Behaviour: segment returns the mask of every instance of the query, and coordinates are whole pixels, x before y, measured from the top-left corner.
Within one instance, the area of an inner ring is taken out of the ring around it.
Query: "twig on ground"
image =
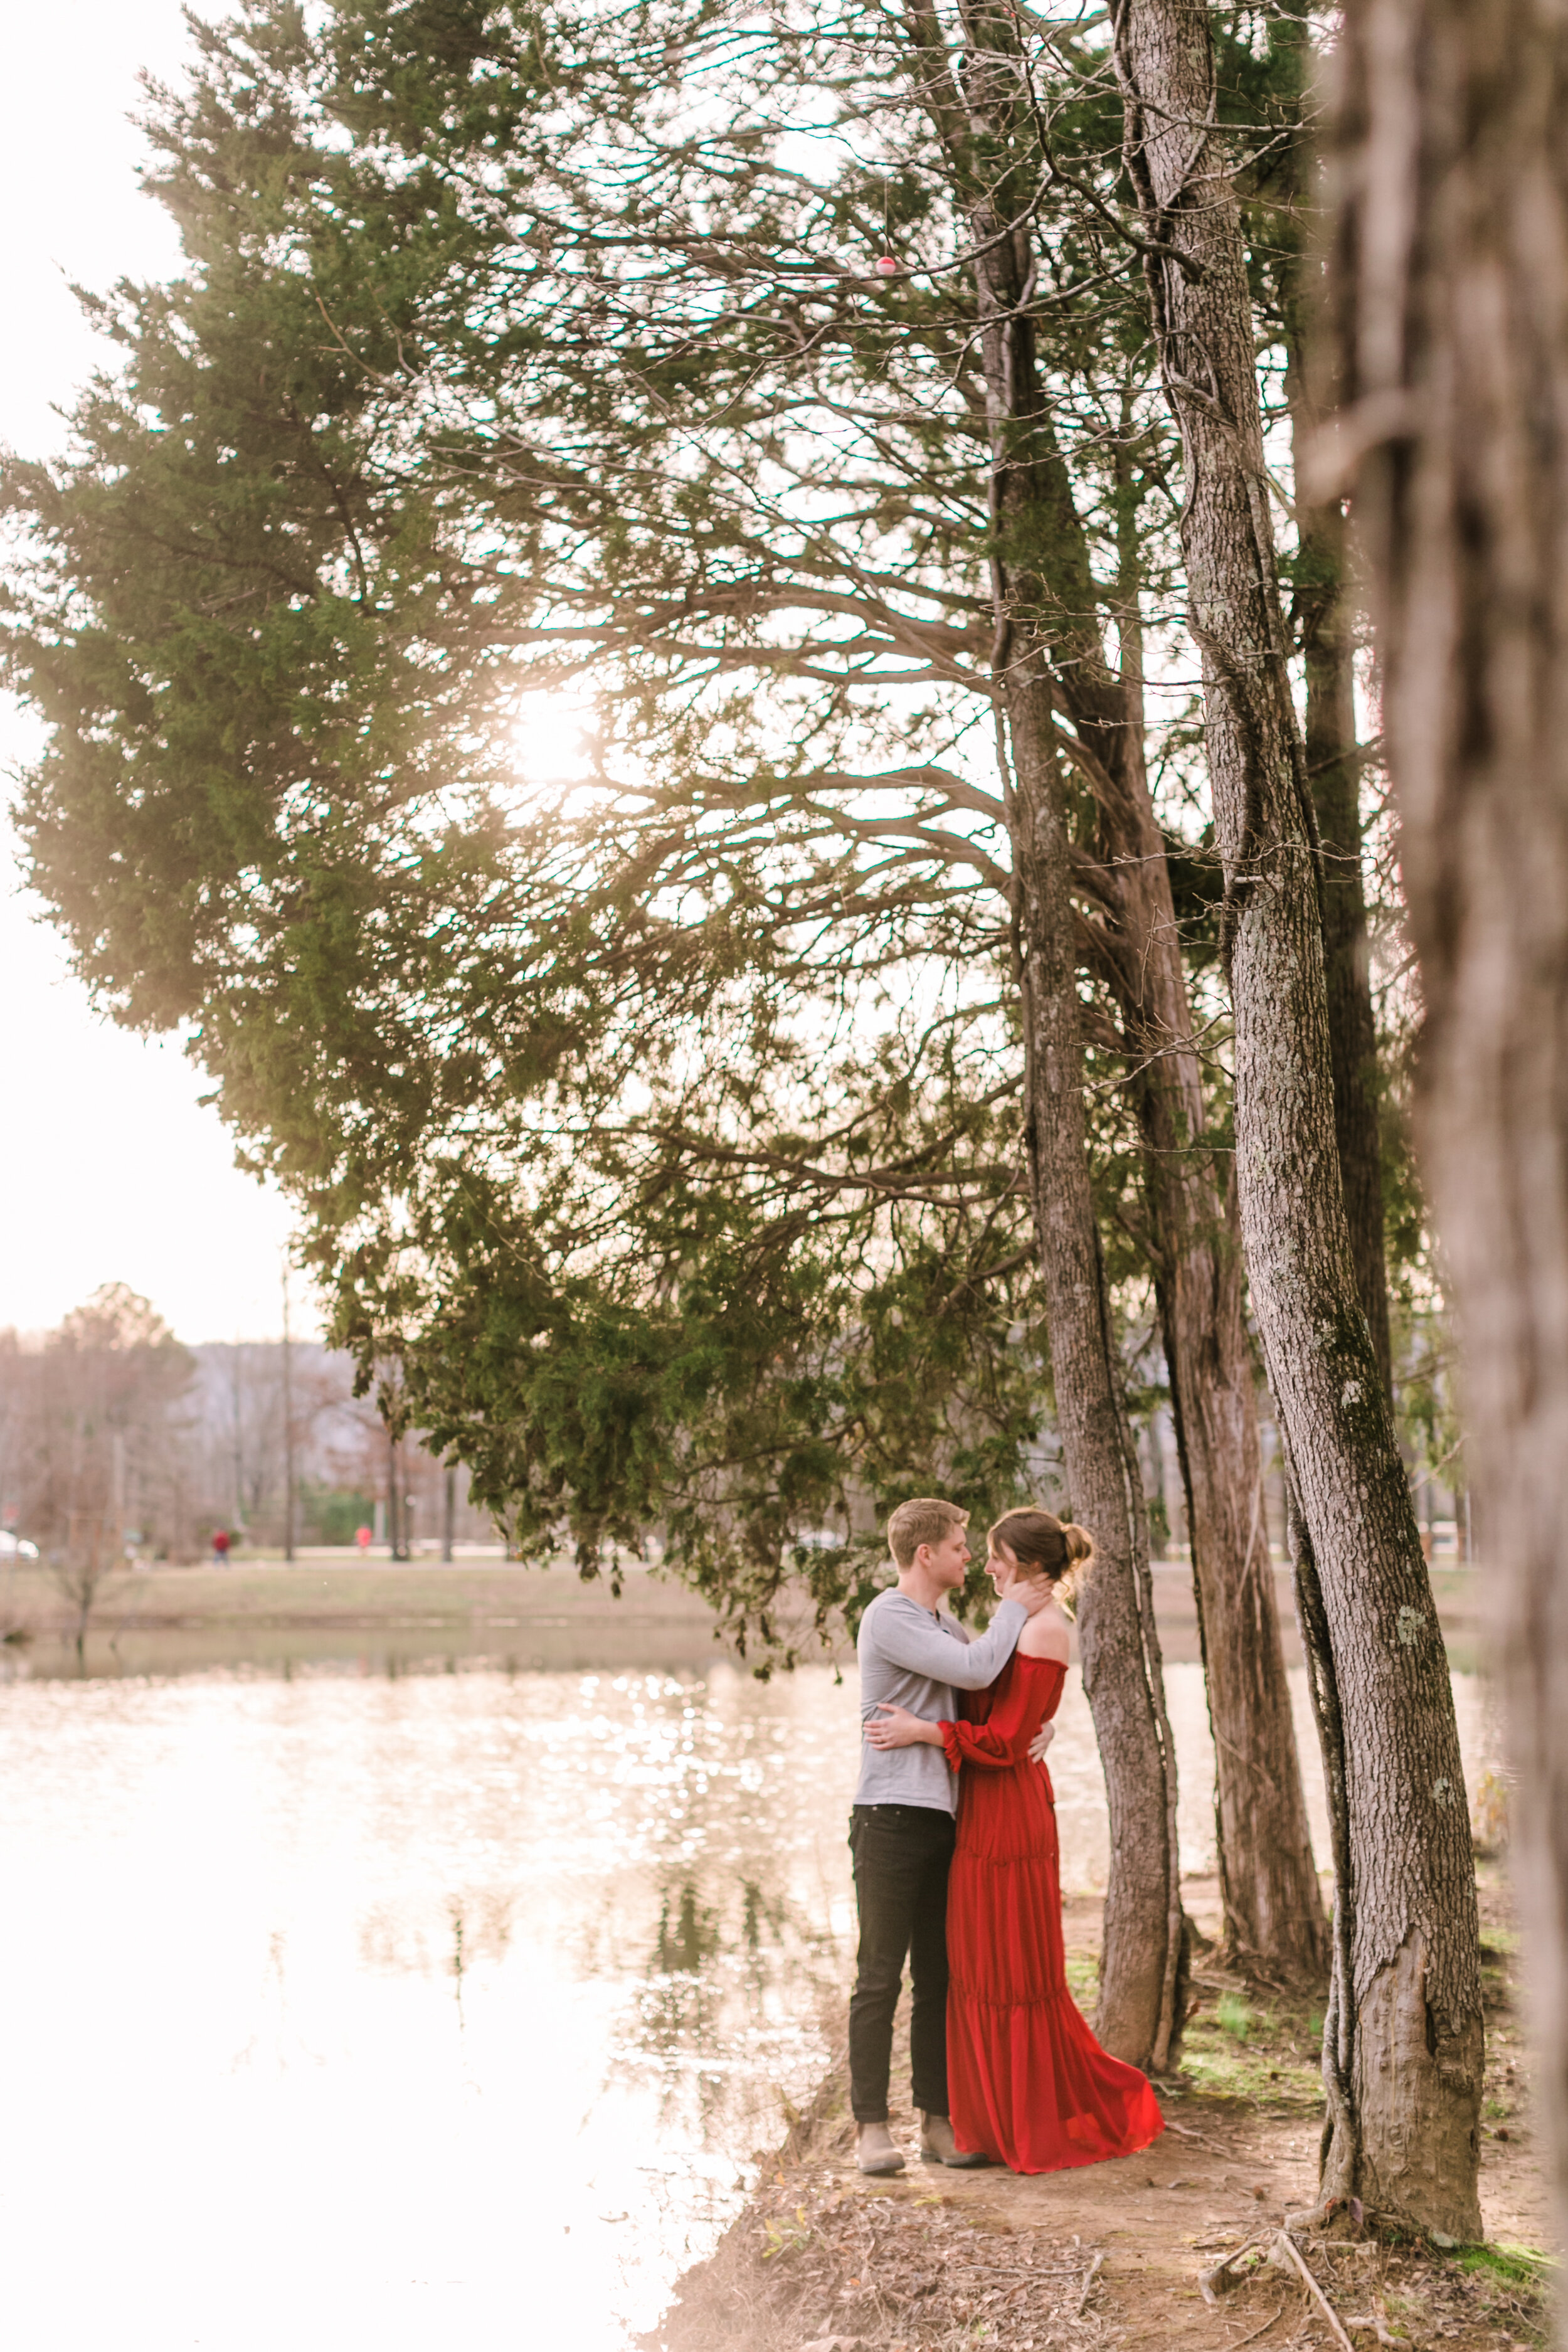
[[[1321,2307],[1336,2338],[1345,2352],[1354,2352],[1350,2338],[1319,2286],[1289,2232],[1282,2228],[1278,2233],[1276,2243],[1282,2245],[1310,2294]]]
[[[1199,2288],[1205,2301],[1211,2305],[1217,2305],[1220,2295],[1230,2291],[1243,2282],[1232,2274],[1235,2263],[1264,2243],[1262,2237],[1254,2237],[1216,2263],[1200,2271],[1198,2278]]]
[[[1077,2315],[1081,2317],[1099,2274],[1104,2264],[1105,2255],[1101,2252],[1095,2255],[1089,2270],[1077,2307]]]
[[[1201,2133],[1190,2127],[1178,2124],[1167,2116],[1165,2119],[1165,2127],[1167,2131],[1197,2143],[1215,2154],[1228,2158],[1233,2152],[1222,2147]]]
[[[1286,2306],[1282,2303],[1262,2324],[1242,2337],[1234,2339],[1227,2352],[1241,2352],[1241,2347],[1252,2343],[1268,2331],[1280,2316]]]

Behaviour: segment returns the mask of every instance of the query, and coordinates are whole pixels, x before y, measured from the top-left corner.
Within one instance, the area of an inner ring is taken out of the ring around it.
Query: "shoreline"
[[[843,2042],[816,2095],[762,2170],[757,2187],[710,2256],[684,2273],[660,2321],[637,2340],[645,2352],[1206,2352],[1247,2341],[1329,2347],[1334,2340],[1300,2279],[1264,2259],[1289,2216],[1314,2202],[1321,2102],[1314,2032],[1321,2005],[1215,1969],[1210,1956],[1194,1969],[1194,2001],[1177,2070],[1156,2084],[1167,2129],[1148,2151],[1082,2169],[1028,2178],[996,2169],[954,2172],[918,2162],[916,2121],[907,2104],[907,2000],[895,2052],[893,2132],[910,2159],[903,2175],[871,2179],[855,2170]],[[1334,2231],[1295,2242],[1335,2315],[1365,2331],[1356,2340],[1467,2352],[1523,2352],[1548,2340],[1550,2264],[1543,2257],[1548,2202],[1527,2095],[1528,2057],[1518,2018],[1517,1943],[1504,1871],[1489,1860],[1479,1867],[1489,2048],[1481,2184],[1488,2245],[1447,2252]],[[1065,1906],[1069,1978],[1081,2006],[1091,2010],[1100,1928],[1099,1901],[1074,1897]],[[1202,2294],[1199,2273],[1251,2242],[1258,2251],[1217,2310]],[[1205,1924],[1199,1884],[1190,1885],[1189,1906]]]
[[[618,1601],[605,1581],[584,1583],[571,1568],[531,1569],[496,1559],[370,1563],[342,1552],[302,1554],[294,1563],[242,1561],[227,1568],[132,1567],[106,1580],[89,1617],[83,1663],[76,1657],[73,1610],[43,1570],[33,1566],[0,1576],[0,1602],[26,1630],[13,1654],[27,1675],[195,1672],[227,1665],[286,1671],[315,1665],[410,1673],[489,1660],[513,1670],[611,1671],[705,1668],[721,1658],[739,1663],[705,1603],[655,1571],[632,1570]]]
[[[280,1669],[372,1662],[388,1671],[441,1670],[456,1662],[494,1662],[519,1671],[698,1671],[722,1661],[747,1669],[706,1603],[659,1569],[628,1564],[618,1601],[605,1580],[584,1581],[570,1566],[538,1568],[470,1553],[447,1564],[434,1559],[366,1562],[347,1549],[301,1551],[295,1563],[246,1559],[226,1567],[132,1566],[104,1580],[89,1618],[84,1662],[75,1654],[74,1610],[41,1566],[0,1569],[0,1633],[15,1628],[0,1653],[26,1675],[199,1671],[227,1664]],[[1476,1570],[1436,1568],[1432,1580],[1451,1666],[1475,1672],[1487,1652],[1481,1577]],[[1184,1563],[1160,1563],[1153,1577],[1156,1622],[1166,1663],[1197,1663],[1201,1653],[1191,1574]],[[1289,1570],[1275,1564],[1287,1666],[1300,1663]],[[796,1623],[805,1658],[843,1667],[853,1656],[847,1641],[817,1648],[804,1608]]]

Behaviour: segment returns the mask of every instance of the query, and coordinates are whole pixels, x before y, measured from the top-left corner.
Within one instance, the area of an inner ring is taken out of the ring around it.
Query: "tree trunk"
[[[1334,1994],[1340,2032],[1323,2049],[1331,2106],[1322,2189],[1461,2239],[1480,2234],[1476,2185],[1482,2037],[1474,1876],[1451,1685],[1388,1403],[1357,1289],[1339,1165],[1318,885],[1316,827],[1291,691],[1263,462],[1251,314],[1238,209],[1219,137],[1210,24],[1201,0],[1116,0],[1112,38],[1126,113],[1126,161],[1150,247],[1146,269],[1163,387],[1183,436],[1187,493],[1183,526],[1193,634],[1203,661],[1211,783],[1226,884],[1221,933],[1234,999],[1237,1171],[1251,1291],[1321,1601],[1328,1655],[1318,1660],[1342,1717],[1350,1875],[1339,1883]]]
[[[1244,1320],[1240,1236],[1233,1184],[1216,1181],[1169,877],[1147,782],[1135,590],[1123,629],[1123,677],[1114,677],[1106,659],[1087,543],[1037,375],[1033,322],[1016,314],[1030,273],[1029,247],[1022,236],[981,257],[982,299],[1011,323],[984,346],[992,405],[1013,436],[1012,462],[997,464],[998,530],[1041,568],[1004,588],[1005,551],[997,606],[1005,620],[1026,592],[1038,633],[1054,653],[1055,688],[1078,730],[1073,753],[1089,770],[1101,820],[1101,862],[1092,882],[1108,919],[1078,934],[1120,1004],[1145,1150],[1146,1194],[1160,1261],[1161,1319],[1175,1406],[1216,1759],[1216,1838],[1227,1944],[1237,1958],[1274,1976],[1317,1978],[1327,1966],[1328,1940],[1310,1848],[1263,1507],[1254,1373]],[[971,65],[963,104],[930,0],[910,0],[913,73],[960,184],[996,185],[972,149],[1010,119],[1031,139],[1011,18],[976,5],[965,11]],[[1042,693],[1023,708],[1009,706],[1016,748],[1020,731],[1047,730],[1031,753],[1032,769],[1059,795],[1049,698]],[[1022,212],[1037,158],[1031,145],[1016,209]],[[979,246],[994,236],[999,205],[986,209]]]
[[[1360,767],[1354,711],[1353,637],[1345,583],[1346,527],[1342,503],[1336,499],[1315,504],[1299,495],[1300,563],[1295,606],[1306,679],[1305,755],[1321,853],[1320,887],[1336,1134],[1358,1292],[1384,1385],[1392,1395],[1393,1371],[1385,1253],[1376,1030],[1372,998],[1360,809]],[[1288,383],[1296,449],[1308,445],[1316,422],[1297,365],[1291,365]]]
[[[1330,1942],[1311,1853],[1265,1517],[1253,1364],[1244,1318],[1242,1255],[1234,1181],[1220,1184],[1205,1145],[1205,1106],[1167,869],[1146,788],[1130,810],[1117,866],[1118,934],[1106,959],[1115,973],[1146,1151],[1145,1183],[1156,1239],[1162,1326],[1184,1470],[1208,1700],[1216,1759],[1217,1845],[1227,1945],[1234,1958],[1274,1975],[1315,1980],[1328,1969]]]
[[[987,194],[971,211],[991,450],[994,672],[1013,871],[1012,934],[1025,1035],[1027,1163],[1043,1279],[1058,1423],[1073,1513],[1093,1534],[1098,1559],[1080,1610],[1080,1657],[1106,1780],[1110,1841],[1097,2029],[1106,2047],[1135,2065],[1164,2067],[1177,2023],[1177,1984],[1183,1934],[1176,1823],[1176,1770],[1154,1621],[1142,1478],[1121,1392],[1121,1367],[1110,1323],[1089,1164],[1067,798],[1056,740],[1048,646],[1037,631],[1044,583],[1015,550],[1034,547],[1037,517],[1029,424],[1042,406],[1026,294],[1032,256],[1026,222],[1012,227],[995,172],[973,176]],[[972,43],[964,95],[982,134],[996,136],[1018,103],[1016,67],[991,47],[997,20],[977,8],[964,15]]]
[[[1093,618],[1094,593],[1086,544],[1044,408],[1035,422],[1035,499],[1049,512],[1032,535],[1052,569],[1044,585],[1058,681],[1095,793],[1100,818],[1100,864],[1094,880],[1107,919],[1089,927],[1089,950],[1118,1004],[1143,1145],[1145,1193],[1155,1240],[1158,1298],[1183,1468],[1216,1770],[1216,1838],[1226,1944],[1236,1959],[1274,1976],[1315,1980],[1329,1966],[1329,1940],[1310,1846],[1265,1517],[1253,1362],[1245,1323],[1242,1254],[1234,1179],[1216,1175],[1169,874],[1147,780],[1140,671],[1131,613],[1123,622],[1123,677],[1112,676]]]
[[[1029,1174],[1044,1284],[1057,1414],[1073,1514],[1093,1532],[1098,1558],[1079,1611],[1082,1669],[1106,1778],[1111,1861],[1106,1896],[1098,2031],[1106,2048],[1139,2065],[1164,2066],[1173,2039],[1182,1917],[1175,1817],[1175,1767],[1154,1623],[1142,1481],[1121,1394],[1121,1364],[1111,1332],[1089,1169],[1065,796],[1050,738],[1050,684],[1043,648],[1009,662],[1005,686],[1015,777],[1010,813],[1015,877],[1015,934],[1025,1034]]]
[[[1080,736],[1099,750],[1107,775],[1100,797],[1105,881],[1115,916],[1100,961],[1121,1012],[1144,1150],[1144,1187],[1155,1238],[1157,1295],[1184,1484],[1200,1635],[1215,1757],[1216,1845],[1227,1958],[1273,1976],[1314,1981],[1327,1971],[1331,1948],[1312,1856],[1280,1632],[1263,1495],[1254,1370],[1246,1327],[1239,1215],[1233,1171],[1221,1178],[1205,1139],[1205,1105],[1169,873],[1146,775],[1136,550],[1128,528],[1121,551],[1121,677],[1111,679],[1097,640],[1075,642],[1063,669]]]
[[[1358,509],[1369,543],[1405,876],[1427,1014],[1420,1074],[1422,1144],[1465,1337],[1471,1454],[1503,1604],[1508,1720],[1520,1787],[1515,1874],[1538,1991],[1541,2115],[1552,2151],[1559,2238],[1568,2231],[1568,21],[1542,0],[1353,0],[1347,11],[1333,183],[1332,339],[1344,404],[1321,488],[1341,489],[1359,459]]]

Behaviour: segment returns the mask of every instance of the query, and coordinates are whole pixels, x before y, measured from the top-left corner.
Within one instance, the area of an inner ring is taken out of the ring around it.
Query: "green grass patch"
[[[1514,2286],[1543,2288],[1559,2265],[1554,2258],[1535,2249],[1512,2242],[1493,2242],[1460,2248],[1455,2259],[1466,2272],[1487,2273]]]
[[[1311,2019],[1308,2003],[1298,2009],[1286,1998],[1279,2010],[1255,2008],[1241,1987],[1221,1989],[1211,2003],[1208,1990],[1201,1990],[1181,2043],[1180,2067],[1193,2092],[1297,2112],[1319,2110],[1321,2103],[1320,2067],[1321,2017]]]
[[[1066,1973],[1069,1990],[1077,2005],[1087,2012],[1091,2012],[1098,2002],[1099,1982],[1099,1965],[1097,1958],[1091,1954],[1068,1952],[1066,1956]]]
[[[764,2224],[766,2242],[760,2257],[764,2263],[801,2250],[810,2243],[815,2232],[807,2221],[804,2207],[799,2207],[793,2223],[776,2217],[769,2218]]]
[[[1250,2040],[1254,2025],[1254,2014],[1247,2001],[1237,1994],[1227,1992],[1221,1996],[1216,2008],[1215,2018],[1220,2030],[1238,2042]]]

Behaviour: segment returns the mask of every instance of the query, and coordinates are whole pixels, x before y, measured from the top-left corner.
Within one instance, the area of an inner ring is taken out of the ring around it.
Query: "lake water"
[[[331,1673],[15,1683],[0,1691],[0,2011],[8,2021],[0,2157],[0,2306],[8,2340],[29,2352],[337,2352],[363,2344],[380,2352],[518,2352],[558,2340],[578,2352],[618,2352],[658,2315],[677,2272],[712,2243],[783,2132],[782,2100],[807,2097],[825,2063],[854,1944],[845,1820],[858,1752],[855,1681],[816,1667],[763,1685],[722,1664],[702,1675],[508,1674],[481,1668],[389,1679]],[[1068,1887],[1103,1885],[1107,1838],[1098,1763],[1075,1670],[1052,1759]],[[1182,1767],[1184,1866],[1212,1868],[1212,1766],[1199,1668],[1166,1669]],[[1496,1734],[1476,1678],[1455,1675],[1468,1784],[1496,1760]],[[1326,1851],[1314,1747],[1301,1727],[1321,1859]]]

